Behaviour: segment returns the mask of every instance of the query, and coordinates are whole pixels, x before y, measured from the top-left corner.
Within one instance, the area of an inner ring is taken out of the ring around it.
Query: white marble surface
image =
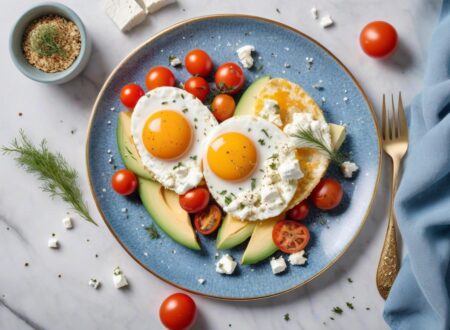
[[[114,239],[101,220],[90,194],[86,177],[84,147],[87,124],[94,99],[107,75],[126,54],[156,32],[178,21],[196,16],[217,13],[243,13],[263,16],[281,21],[305,32],[325,45],[346,64],[362,84],[378,112],[381,93],[402,90],[407,102],[417,93],[421,85],[427,46],[441,0],[382,0],[306,0],[302,1],[284,0],[275,1],[263,0],[182,0],[151,17],[141,26],[126,35],[119,32],[104,13],[100,1],[80,0],[63,0],[80,15],[94,41],[94,50],[89,66],[82,76],[63,86],[42,85],[29,80],[20,74],[11,62],[6,45],[9,31],[17,17],[36,1],[16,0],[8,3],[0,12],[1,67],[0,82],[0,144],[12,141],[21,127],[36,141],[47,137],[51,148],[61,151],[81,174],[83,190],[92,213],[101,225],[97,228],[75,217],[75,228],[68,232],[60,224],[68,209],[60,200],[53,201],[40,191],[34,178],[17,167],[11,157],[0,157],[0,329],[159,329],[158,308],[164,298],[177,290],[150,275],[130,258]],[[383,301],[378,294],[375,284],[375,270],[386,226],[385,215],[388,181],[383,177],[374,207],[365,227],[348,252],[327,272],[306,286],[291,293],[277,298],[254,302],[222,302],[194,296],[200,313],[195,329],[228,329],[230,323],[233,329],[377,329],[387,328],[382,318]],[[364,55],[358,45],[359,31],[366,22],[380,18],[392,22],[400,33],[401,47],[395,56],[387,61],[376,61]],[[128,276],[131,285],[129,290],[119,291],[112,287],[111,271],[118,264]],[[330,13],[336,21],[335,26],[325,31],[312,19],[309,10],[314,4],[321,13]],[[54,232],[62,242],[59,251],[47,248],[47,238]],[[94,290],[86,284],[92,275],[104,282],[100,290]],[[331,309],[336,305],[343,307],[344,313],[330,321]],[[345,308],[345,301],[353,302],[355,310]],[[288,312],[291,319],[288,323],[282,318]],[[354,283],[346,281],[350,276]]]

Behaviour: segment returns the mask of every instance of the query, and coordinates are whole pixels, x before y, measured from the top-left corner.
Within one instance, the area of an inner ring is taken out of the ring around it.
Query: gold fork
[[[403,157],[406,153],[408,146],[408,130],[402,100],[401,93],[399,93],[397,112],[394,103],[394,97],[391,93],[392,111],[386,111],[386,103],[385,96],[383,93],[382,110],[382,129],[383,149],[389,155],[392,160],[392,178],[389,211],[388,225],[382,250],[377,270],[376,281],[378,290],[381,296],[386,299],[400,268],[400,262],[398,254],[396,231],[396,220],[393,205],[397,186],[399,169]]]

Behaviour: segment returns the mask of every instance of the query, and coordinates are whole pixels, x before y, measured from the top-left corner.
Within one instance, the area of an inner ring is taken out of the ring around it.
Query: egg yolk
[[[234,132],[228,132],[216,137],[211,143],[208,148],[207,155],[207,159],[210,169],[219,177],[225,180],[242,180],[251,175],[255,168],[257,163],[257,151],[253,142],[246,136],[240,133]]]
[[[142,137],[143,143],[148,152],[158,159],[175,159],[183,155],[190,147],[192,136],[192,130],[190,125],[186,118],[181,114],[175,111],[169,110],[162,110],[152,114],[147,120],[142,131]]]

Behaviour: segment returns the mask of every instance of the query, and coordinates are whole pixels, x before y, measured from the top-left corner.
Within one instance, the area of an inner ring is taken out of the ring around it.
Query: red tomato
[[[195,227],[200,234],[207,235],[211,234],[217,230],[221,222],[221,211],[217,205],[211,205],[201,212],[196,213],[194,221]]]
[[[325,178],[320,181],[311,194],[311,199],[316,207],[322,210],[329,210],[334,208],[338,206],[342,200],[343,194],[343,190],[341,185],[338,181],[329,178]]]
[[[231,94],[236,94],[241,90],[244,85],[245,81],[245,76],[243,71],[240,66],[235,63],[231,62],[227,62],[219,66],[215,74],[215,83],[217,87],[221,92]]]
[[[187,71],[193,75],[208,76],[211,72],[213,67],[213,63],[209,55],[204,51],[200,49],[195,49],[188,52],[185,58],[185,64]]]
[[[221,122],[233,116],[234,115],[235,107],[235,102],[232,96],[225,94],[220,94],[216,96],[215,97],[211,106],[213,114],[218,121]]]
[[[190,78],[185,82],[185,90],[192,94],[202,101],[202,102],[205,101],[208,95],[210,90],[209,86],[207,82],[204,78],[195,76]]]
[[[164,300],[161,305],[159,313],[161,322],[164,326],[170,330],[185,330],[190,328],[194,322],[196,314],[196,305],[193,299],[187,295],[182,293],[175,293]]]
[[[120,99],[123,105],[127,107],[128,108],[133,109],[140,98],[141,97],[145,94],[144,90],[138,85],[133,83],[132,83],[125,85],[121,90],[120,95]]]
[[[397,33],[394,27],[390,24],[386,22],[382,21],[375,21],[367,24],[362,30],[360,36],[360,44],[363,50],[367,55],[378,58],[386,57],[392,53],[396,47],[398,38]]]
[[[161,66],[157,66],[150,69],[146,76],[146,85],[149,90],[159,87],[166,86],[170,87],[175,86],[175,77],[171,70],[165,67]]]
[[[309,211],[309,203],[305,200],[304,200],[298,204],[290,210],[287,213],[287,219],[294,220],[301,220],[305,219],[308,215]]]
[[[136,175],[131,171],[127,169],[122,169],[115,172],[112,177],[111,182],[113,188],[118,194],[123,195],[129,195],[135,191],[137,187],[138,183]]]
[[[199,212],[203,210],[207,207],[210,198],[210,194],[207,188],[203,187],[198,187],[190,190],[183,195],[179,195],[179,202],[181,207],[186,211],[190,213],[195,213]]]
[[[310,234],[308,228],[304,225],[296,221],[286,220],[282,220],[275,224],[272,233],[272,237],[273,241],[278,248],[282,251],[286,253],[293,253],[298,252],[304,249],[307,245],[310,239]]]

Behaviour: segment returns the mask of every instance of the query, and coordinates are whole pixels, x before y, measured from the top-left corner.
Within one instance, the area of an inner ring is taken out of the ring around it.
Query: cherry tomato
[[[243,71],[240,66],[235,63],[231,62],[227,62],[219,66],[215,74],[215,83],[217,87],[221,92],[231,94],[236,94],[241,90],[244,85],[245,81],[245,76]]]
[[[205,101],[208,95],[210,90],[209,86],[207,82],[204,78],[195,76],[190,78],[185,82],[185,90],[192,94],[202,101],[202,102]]]
[[[367,24],[362,30],[360,36],[360,44],[364,52],[368,55],[373,57],[378,58],[386,57],[392,53],[396,47],[398,38],[397,33],[394,27],[390,24],[386,22],[382,21],[375,21]]]
[[[159,313],[161,322],[164,326],[170,330],[185,330],[190,328],[194,322],[196,314],[196,305],[193,299],[187,295],[182,293],[176,293],[166,298],[161,304]]]
[[[127,107],[128,108],[133,109],[140,98],[141,97],[145,94],[144,90],[138,85],[133,83],[132,83],[125,85],[121,90],[120,95],[120,99],[123,105]]]
[[[213,63],[209,55],[204,51],[200,49],[195,49],[188,52],[185,58],[185,64],[187,71],[193,75],[208,76],[211,72],[213,67]]]
[[[146,85],[149,90],[159,87],[166,86],[170,87],[175,86],[175,77],[171,70],[165,67],[161,66],[157,66],[150,69],[146,76]]]
[[[282,220],[275,224],[272,233],[272,237],[273,241],[278,248],[282,251],[286,253],[293,253],[298,252],[304,249],[307,245],[310,239],[310,234],[308,228],[304,225],[296,221],[288,220]]]
[[[338,181],[329,178],[325,178],[320,181],[311,194],[311,199],[316,207],[323,210],[329,210],[334,208],[338,206],[342,200],[343,194],[343,190],[341,185]]]
[[[123,195],[129,195],[135,191],[137,187],[138,183],[136,175],[131,171],[127,169],[122,169],[115,172],[112,177],[111,182],[113,188],[118,194]]]
[[[220,95],[215,96],[211,106],[213,114],[218,121],[219,122],[221,122],[233,116],[234,115],[235,107],[235,102],[232,96],[225,94],[218,94]]]
[[[195,213],[199,212],[203,210],[207,207],[210,198],[210,194],[207,188],[203,187],[198,187],[190,190],[183,195],[179,195],[179,202],[181,207],[186,211],[190,213]]]
[[[287,213],[287,218],[291,220],[302,220],[306,218],[308,216],[309,212],[309,203],[305,200],[304,200],[298,204],[290,210]]]
[[[212,204],[204,210],[202,212],[196,213],[194,220],[195,228],[200,234],[207,235],[211,234],[217,230],[221,222],[221,211],[217,205]]]

